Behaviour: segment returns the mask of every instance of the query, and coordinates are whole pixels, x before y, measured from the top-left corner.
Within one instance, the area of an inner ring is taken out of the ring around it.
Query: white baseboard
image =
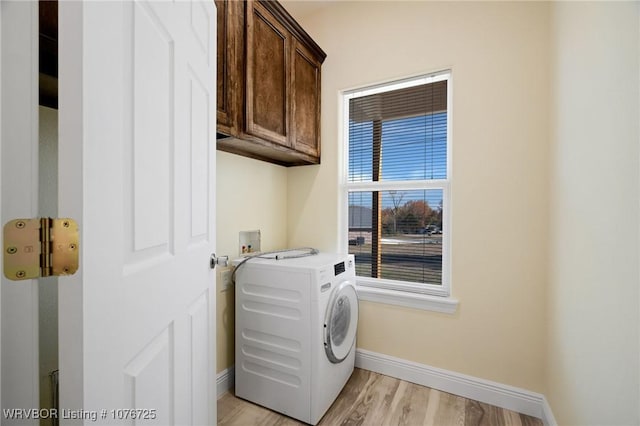
[[[556,426],[555,421],[544,395],[511,386],[421,364],[383,354],[373,352],[357,348],[355,362],[356,367],[364,369],[442,391],[532,416],[540,418],[546,426]]]
[[[234,372],[234,366],[232,366],[217,374],[216,383],[217,399],[219,399],[224,393],[228,391],[234,387],[234,381],[235,377]]]
[[[414,362],[362,349],[356,349],[355,366],[364,369],[424,386],[429,387],[474,400],[540,418],[546,426],[557,426],[553,413],[544,395],[518,388]],[[234,387],[234,365],[216,375],[217,399]]]
[[[558,423],[556,421],[546,397],[543,396],[543,412],[542,419],[545,426],[558,426]]]

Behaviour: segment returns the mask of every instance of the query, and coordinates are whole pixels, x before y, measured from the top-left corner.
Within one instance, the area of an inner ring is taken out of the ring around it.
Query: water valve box
[[[239,255],[247,254],[261,251],[261,237],[260,230],[253,231],[241,231],[239,234]]]

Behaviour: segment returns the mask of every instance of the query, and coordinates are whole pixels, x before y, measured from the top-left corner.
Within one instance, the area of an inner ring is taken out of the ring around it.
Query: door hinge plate
[[[66,218],[60,219],[43,218],[39,219],[15,219],[5,224],[3,236],[4,244],[4,276],[11,280],[23,280],[41,277],[71,275],[77,271],[79,255],[79,240],[77,223],[72,219]]]

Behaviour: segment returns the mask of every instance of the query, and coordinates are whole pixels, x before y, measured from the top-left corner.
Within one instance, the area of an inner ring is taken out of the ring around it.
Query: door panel
[[[173,242],[171,236],[173,232],[172,207],[170,203],[173,198],[173,162],[174,136],[171,131],[175,126],[174,117],[171,111],[174,106],[173,92],[175,87],[173,64],[175,41],[170,29],[171,21],[159,18],[168,5],[156,6],[142,2],[133,2],[126,6],[133,8],[133,32],[128,34],[125,44],[133,46],[132,65],[132,72],[127,75],[133,81],[124,83],[133,88],[130,99],[133,116],[129,121],[133,128],[129,140],[132,146],[133,159],[130,182],[125,181],[125,187],[132,187],[134,192],[132,197],[133,229],[132,233],[134,252],[140,252],[156,248],[155,255],[164,254],[173,251]]]
[[[210,149],[212,148],[208,138],[209,133],[216,131],[208,127],[209,123],[208,117],[216,112],[209,110],[209,96],[206,88],[194,74],[190,73],[189,78],[190,101],[189,118],[190,129],[189,136],[190,147],[191,189],[190,199],[191,207],[191,221],[190,246],[202,242],[207,242],[210,226],[211,211],[209,209],[208,194],[215,189],[210,187],[207,175],[209,171]]]
[[[172,407],[173,382],[171,372],[172,368],[171,355],[174,350],[172,329],[165,329],[157,336],[138,354],[124,367],[125,385],[124,407],[138,408],[143,410],[147,407]],[[144,424],[170,425],[175,423],[172,409],[155,412],[149,411],[148,418],[157,417],[152,421],[145,420]]]
[[[60,157],[71,156],[75,161],[64,161],[70,173],[60,175],[60,211],[81,219],[81,268],[66,294],[81,305],[61,313],[61,339],[68,343],[74,336],[68,331],[80,329],[81,341],[61,348],[61,403],[64,408],[74,409],[65,402],[65,396],[86,410],[134,408],[155,410],[155,419],[144,424],[215,424],[214,275],[207,262],[215,247],[215,57],[216,16],[213,2],[138,2],[60,3],[60,74]],[[78,364],[82,368],[75,385],[63,380]],[[103,423],[131,423],[131,419],[114,418],[109,410]],[[79,50],[72,49],[78,36],[83,40]],[[80,182],[70,178],[81,174]]]
[[[1,25],[0,48],[2,60],[1,79],[0,83],[2,98],[0,128],[0,147],[2,191],[0,221],[0,226],[12,219],[38,217],[38,84],[37,52],[38,46],[38,7],[36,2],[14,2],[2,1],[0,5]],[[30,409],[39,407],[38,346],[38,295],[37,280],[19,281],[9,281],[2,273],[1,304],[1,396],[2,408]],[[11,419],[3,416],[1,424],[38,424],[36,419]]]
[[[124,93],[125,103],[123,118],[124,125],[125,175],[124,182],[125,230],[126,250],[129,254],[126,268],[136,270],[142,262],[161,262],[174,251],[173,232],[173,207],[171,203],[174,188],[173,165],[174,136],[171,130],[176,126],[171,111],[175,86],[172,68],[174,42],[165,23],[160,20],[155,8],[148,4],[132,1],[127,6],[125,19],[131,20],[131,26],[127,25],[124,44],[132,50],[124,53],[132,63],[125,76],[124,86],[133,88],[129,93]]]
[[[191,367],[191,387],[190,392],[192,404],[191,409],[191,413],[193,424],[207,424],[208,420],[208,408],[209,404],[208,397],[206,390],[209,385],[207,376],[199,373],[201,371],[206,371],[207,364],[210,354],[210,345],[211,331],[209,327],[209,321],[210,301],[208,292],[199,297],[189,309],[189,327],[190,349],[191,357],[190,361]]]

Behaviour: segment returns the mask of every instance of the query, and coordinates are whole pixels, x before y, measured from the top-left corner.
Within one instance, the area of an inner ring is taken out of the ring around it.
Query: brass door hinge
[[[3,236],[4,244],[4,276],[11,280],[23,280],[51,276],[73,275],[78,269],[79,240],[77,223],[71,219],[66,218],[60,219],[42,218],[40,219],[16,219],[5,224]]]

